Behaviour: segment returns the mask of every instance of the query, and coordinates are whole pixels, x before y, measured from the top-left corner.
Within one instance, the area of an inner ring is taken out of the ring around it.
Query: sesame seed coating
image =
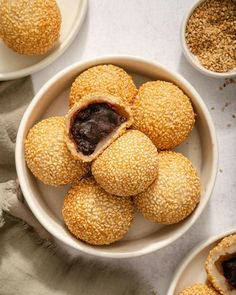
[[[186,289],[180,293],[178,294],[181,295],[219,295],[219,293],[210,287],[204,284],[196,284]]]
[[[134,202],[139,211],[142,213],[145,218],[151,221],[163,224],[172,224],[177,223],[187,217],[195,208],[199,201],[200,195],[200,181],[196,171],[191,162],[185,157],[179,153],[169,151],[159,152],[159,163],[158,176],[152,185],[144,192],[134,197]]]
[[[67,148],[64,139],[64,135],[65,121],[64,117],[51,117],[41,121],[32,127],[29,132],[25,141],[25,156],[28,167],[34,175],[36,177],[44,183],[50,185],[56,186],[68,184],[81,178],[89,171],[89,167],[81,162],[74,159]]]
[[[219,294],[226,295],[235,294],[236,292],[228,283],[225,277],[224,276],[220,266],[220,262],[223,262],[225,259],[234,257],[236,254],[236,234],[225,237],[224,239],[223,239],[210,251],[205,264],[205,268],[208,276],[209,281],[211,282],[215,289],[216,289],[221,293]]]
[[[79,101],[81,97],[89,94],[100,93],[121,97],[124,103],[131,104],[134,98],[137,93],[137,90],[131,76],[126,73],[122,68],[109,64],[107,65],[101,65],[92,67],[85,71],[80,74],[73,83],[72,86],[69,99],[69,106],[72,107],[75,103]]]
[[[92,173],[98,183],[108,192],[120,196],[131,196],[139,193],[145,190],[155,179],[157,175],[158,165],[158,154],[156,148],[147,136],[139,131],[135,130],[130,130],[113,142],[92,164]]]
[[[61,23],[61,16],[60,11],[55,0],[0,0],[0,34],[5,43],[8,47],[21,54],[32,55],[40,55],[45,53],[54,47],[56,41],[59,39]]]
[[[168,149],[172,149],[184,141],[192,129],[195,121],[194,117],[195,117],[193,109],[189,98],[184,94],[182,90],[172,83],[163,81],[152,81],[144,84],[139,89],[137,98],[134,103],[133,109],[134,123],[134,127],[147,135],[153,142],[159,150]]]
[[[134,207],[131,198],[122,198],[107,193],[98,185],[92,177],[81,180],[79,184],[70,189],[65,198],[62,212],[65,223],[73,235],[86,242],[93,245],[102,245],[109,244],[122,239],[129,229],[134,217]]]

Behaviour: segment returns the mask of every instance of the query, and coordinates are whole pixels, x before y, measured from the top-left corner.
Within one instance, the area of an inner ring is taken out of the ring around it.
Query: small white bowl
[[[189,63],[196,69],[203,74],[213,77],[218,78],[228,78],[236,76],[236,68],[228,72],[222,73],[211,71],[202,66],[195,55],[190,51],[186,42],[185,34],[187,23],[194,10],[203,2],[207,0],[197,0],[190,8],[186,13],[183,19],[181,27],[181,39],[182,49],[185,56]]]
[[[33,56],[29,56],[16,53],[12,49],[8,48],[0,38],[0,81],[11,80],[30,75],[41,70],[49,65],[62,55],[65,51],[71,44],[76,37],[80,29],[86,14],[88,5],[88,0],[72,0],[68,1],[64,0],[57,0],[57,3],[60,9],[62,18],[62,22],[60,36],[59,40],[55,47],[47,53],[43,55]]]
[[[213,248],[225,237],[236,233],[236,229],[235,227],[214,236],[201,243],[194,248],[187,256],[181,264],[175,273],[172,281],[170,285],[168,290],[167,295],[177,295],[186,288],[190,287],[197,283],[203,283],[203,284],[207,282],[207,275],[204,267],[209,251]]]
[[[211,117],[202,99],[193,87],[181,76],[156,63],[133,57],[121,57],[106,57],[78,63],[71,66],[62,71],[46,83],[34,98],[28,107],[22,119],[18,132],[16,146],[16,165],[19,181],[26,200],[33,213],[43,226],[55,237],[64,243],[75,249],[91,254],[105,257],[122,258],[143,255],[157,250],[171,243],[181,236],[190,228],[200,215],[204,209],[210,197],[214,184],[217,172],[218,160],[218,153],[215,129],[212,122]],[[173,82],[179,86],[190,97],[197,115],[197,121],[193,131],[189,137],[177,150],[181,152],[191,159],[196,167],[201,178],[202,188],[202,195],[200,203],[192,215],[185,220],[176,225],[166,226],[159,225],[147,221],[138,214],[132,227],[124,239],[108,246],[92,246],[78,240],[69,233],[63,222],[61,212],[64,196],[69,187],[56,188],[45,185],[35,179],[26,166],[24,154],[24,140],[30,128],[36,123],[42,119],[54,115],[64,115],[68,109],[68,97],[70,86],[77,75],[87,69],[98,64],[113,64],[121,67],[128,71],[133,77],[137,86],[148,80],[154,80],[159,79]]]

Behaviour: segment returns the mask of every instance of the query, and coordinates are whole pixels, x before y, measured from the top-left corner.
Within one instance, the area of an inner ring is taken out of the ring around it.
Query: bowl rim
[[[141,256],[158,250],[172,243],[185,233],[194,223],[199,218],[211,196],[214,186],[218,169],[218,146],[215,128],[209,112],[201,97],[193,87],[186,79],[176,72],[172,71],[156,62],[147,60],[143,58],[135,56],[123,55],[115,56],[117,55],[109,55],[77,62],[69,66],[58,73],[46,82],[37,93],[28,106],[21,120],[17,135],[16,144],[15,155],[16,169],[20,185],[28,205],[35,216],[45,229],[64,244],[80,251],[97,256],[111,258],[124,258]],[[57,232],[51,224],[46,222],[39,213],[31,195],[28,190],[27,183],[24,171],[24,166],[25,162],[21,156],[24,152],[24,132],[28,120],[35,106],[41,98],[48,90],[55,83],[66,74],[78,68],[85,67],[90,67],[97,64],[112,63],[122,62],[123,61],[131,61],[136,63],[140,62],[148,66],[154,66],[172,75],[190,91],[192,95],[196,98],[205,116],[209,128],[212,144],[212,173],[209,180],[207,189],[204,193],[204,206],[188,222],[184,224],[180,231],[178,231],[165,241],[155,243],[146,248],[147,249],[136,250],[130,253],[123,253],[104,251],[106,250],[100,251],[99,248],[84,248],[77,244],[77,248],[61,234]]]
[[[5,74],[0,72],[0,81],[3,81],[16,79],[24,77],[33,74],[42,70],[58,59],[70,46],[76,37],[80,30],[85,19],[88,8],[88,0],[80,0],[81,2],[79,10],[79,17],[75,19],[75,22],[74,29],[70,31],[70,32],[62,43],[53,51],[47,56],[38,62],[34,64],[18,70],[9,72]]]
[[[219,240],[223,239],[223,238],[236,233],[236,227],[231,227],[227,230],[221,231],[221,232],[208,238],[208,239],[202,241],[196,246],[185,256],[183,260],[180,264],[175,272],[166,295],[174,295],[174,292],[177,284],[183,272],[188,265],[194,257],[207,247]]]
[[[187,23],[194,10],[202,3],[207,0],[196,0],[188,9],[185,14],[182,21],[180,33],[180,37],[182,49],[185,56],[189,63],[196,69],[201,73],[211,77],[220,78],[228,78],[236,76],[236,67],[233,71],[229,72],[221,73],[212,71],[207,69],[194,59],[193,55],[189,49],[187,44],[186,41],[185,34]]]

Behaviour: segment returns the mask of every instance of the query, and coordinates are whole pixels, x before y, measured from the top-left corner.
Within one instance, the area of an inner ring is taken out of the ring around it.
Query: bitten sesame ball
[[[78,101],[69,111],[65,118],[66,129],[65,130],[65,139],[67,146],[74,158],[76,158],[85,162],[90,162],[94,159],[117,138],[127,131],[125,130],[130,127],[133,121],[131,108],[122,102],[121,98],[108,96],[103,94],[95,94],[85,96]]]
[[[60,11],[55,0],[4,0],[0,0],[0,35],[7,46],[20,54],[31,55],[40,55],[45,53],[52,49],[59,38],[61,25],[61,16]]]
[[[107,193],[98,185],[92,177],[90,178],[81,180],[79,184],[71,189],[70,189],[65,198],[62,212],[65,223],[72,234],[78,238],[92,245],[102,245],[109,244],[122,239],[129,229],[134,217],[134,207],[131,198],[122,198]]]
[[[205,266],[209,281],[211,282],[214,288],[218,290],[220,294],[225,295],[235,295],[236,293],[236,261],[236,234],[226,237],[222,240],[210,251],[206,261]]]
[[[25,156],[28,167],[34,175],[36,177],[44,183],[49,185],[56,186],[68,184],[79,179],[85,175],[89,170],[88,166],[74,159],[68,149],[64,140],[64,135],[65,121],[64,117],[50,117],[34,125],[30,130],[25,141]]]
[[[158,176],[152,185],[144,192],[134,197],[134,202],[136,206],[145,218],[151,221],[163,224],[172,224],[177,223],[184,219],[194,210],[198,203],[200,198],[200,181],[196,171],[191,162],[185,157],[179,153],[169,151],[159,152],[159,163]]]
[[[133,112],[134,120],[134,127],[147,135],[153,142],[159,150],[170,149],[174,148],[185,140],[192,129],[195,121],[194,111],[189,98],[184,94],[182,90],[172,83],[163,81],[153,81],[143,84],[139,89],[138,94],[133,106],[134,110]]]
[[[101,65],[92,67],[87,70],[83,72],[77,77],[72,86],[69,98],[69,106],[73,107],[74,104],[80,100],[80,98],[88,94],[101,93],[107,94],[113,96],[121,97],[124,103],[131,104],[134,98],[137,93],[137,90],[131,76],[126,73],[122,68],[109,64],[107,65]]]
[[[180,293],[178,294],[181,295],[219,295],[219,293],[210,287],[204,284],[196,284],[186,289]]]
[[[156,178],[158,169],[158,154],[156,148],[147,136],[139,131],[135,130],[130,130],[113,142],[92,164],[92,173],[96,180],[107,192],[120,196],[131,196],[139,193],[145,190]]]

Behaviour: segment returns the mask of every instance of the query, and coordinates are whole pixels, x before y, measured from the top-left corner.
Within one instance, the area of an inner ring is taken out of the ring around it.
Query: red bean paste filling
[[[71,133],[74,140],[77,146],[77,150],[85,155],[91,155],[94,151],[98,143],[107,136],[115,130],[120,125],[127,120],[125,117],[119,114],[106,103],[96,103],[90,105],[85,109],[81,111],[75,116],[71,129]]]
[[[236,257],[234,257],[228,260],[223,261],[222,266],[224,275],[230,285],[235,289],[236,289]]]

